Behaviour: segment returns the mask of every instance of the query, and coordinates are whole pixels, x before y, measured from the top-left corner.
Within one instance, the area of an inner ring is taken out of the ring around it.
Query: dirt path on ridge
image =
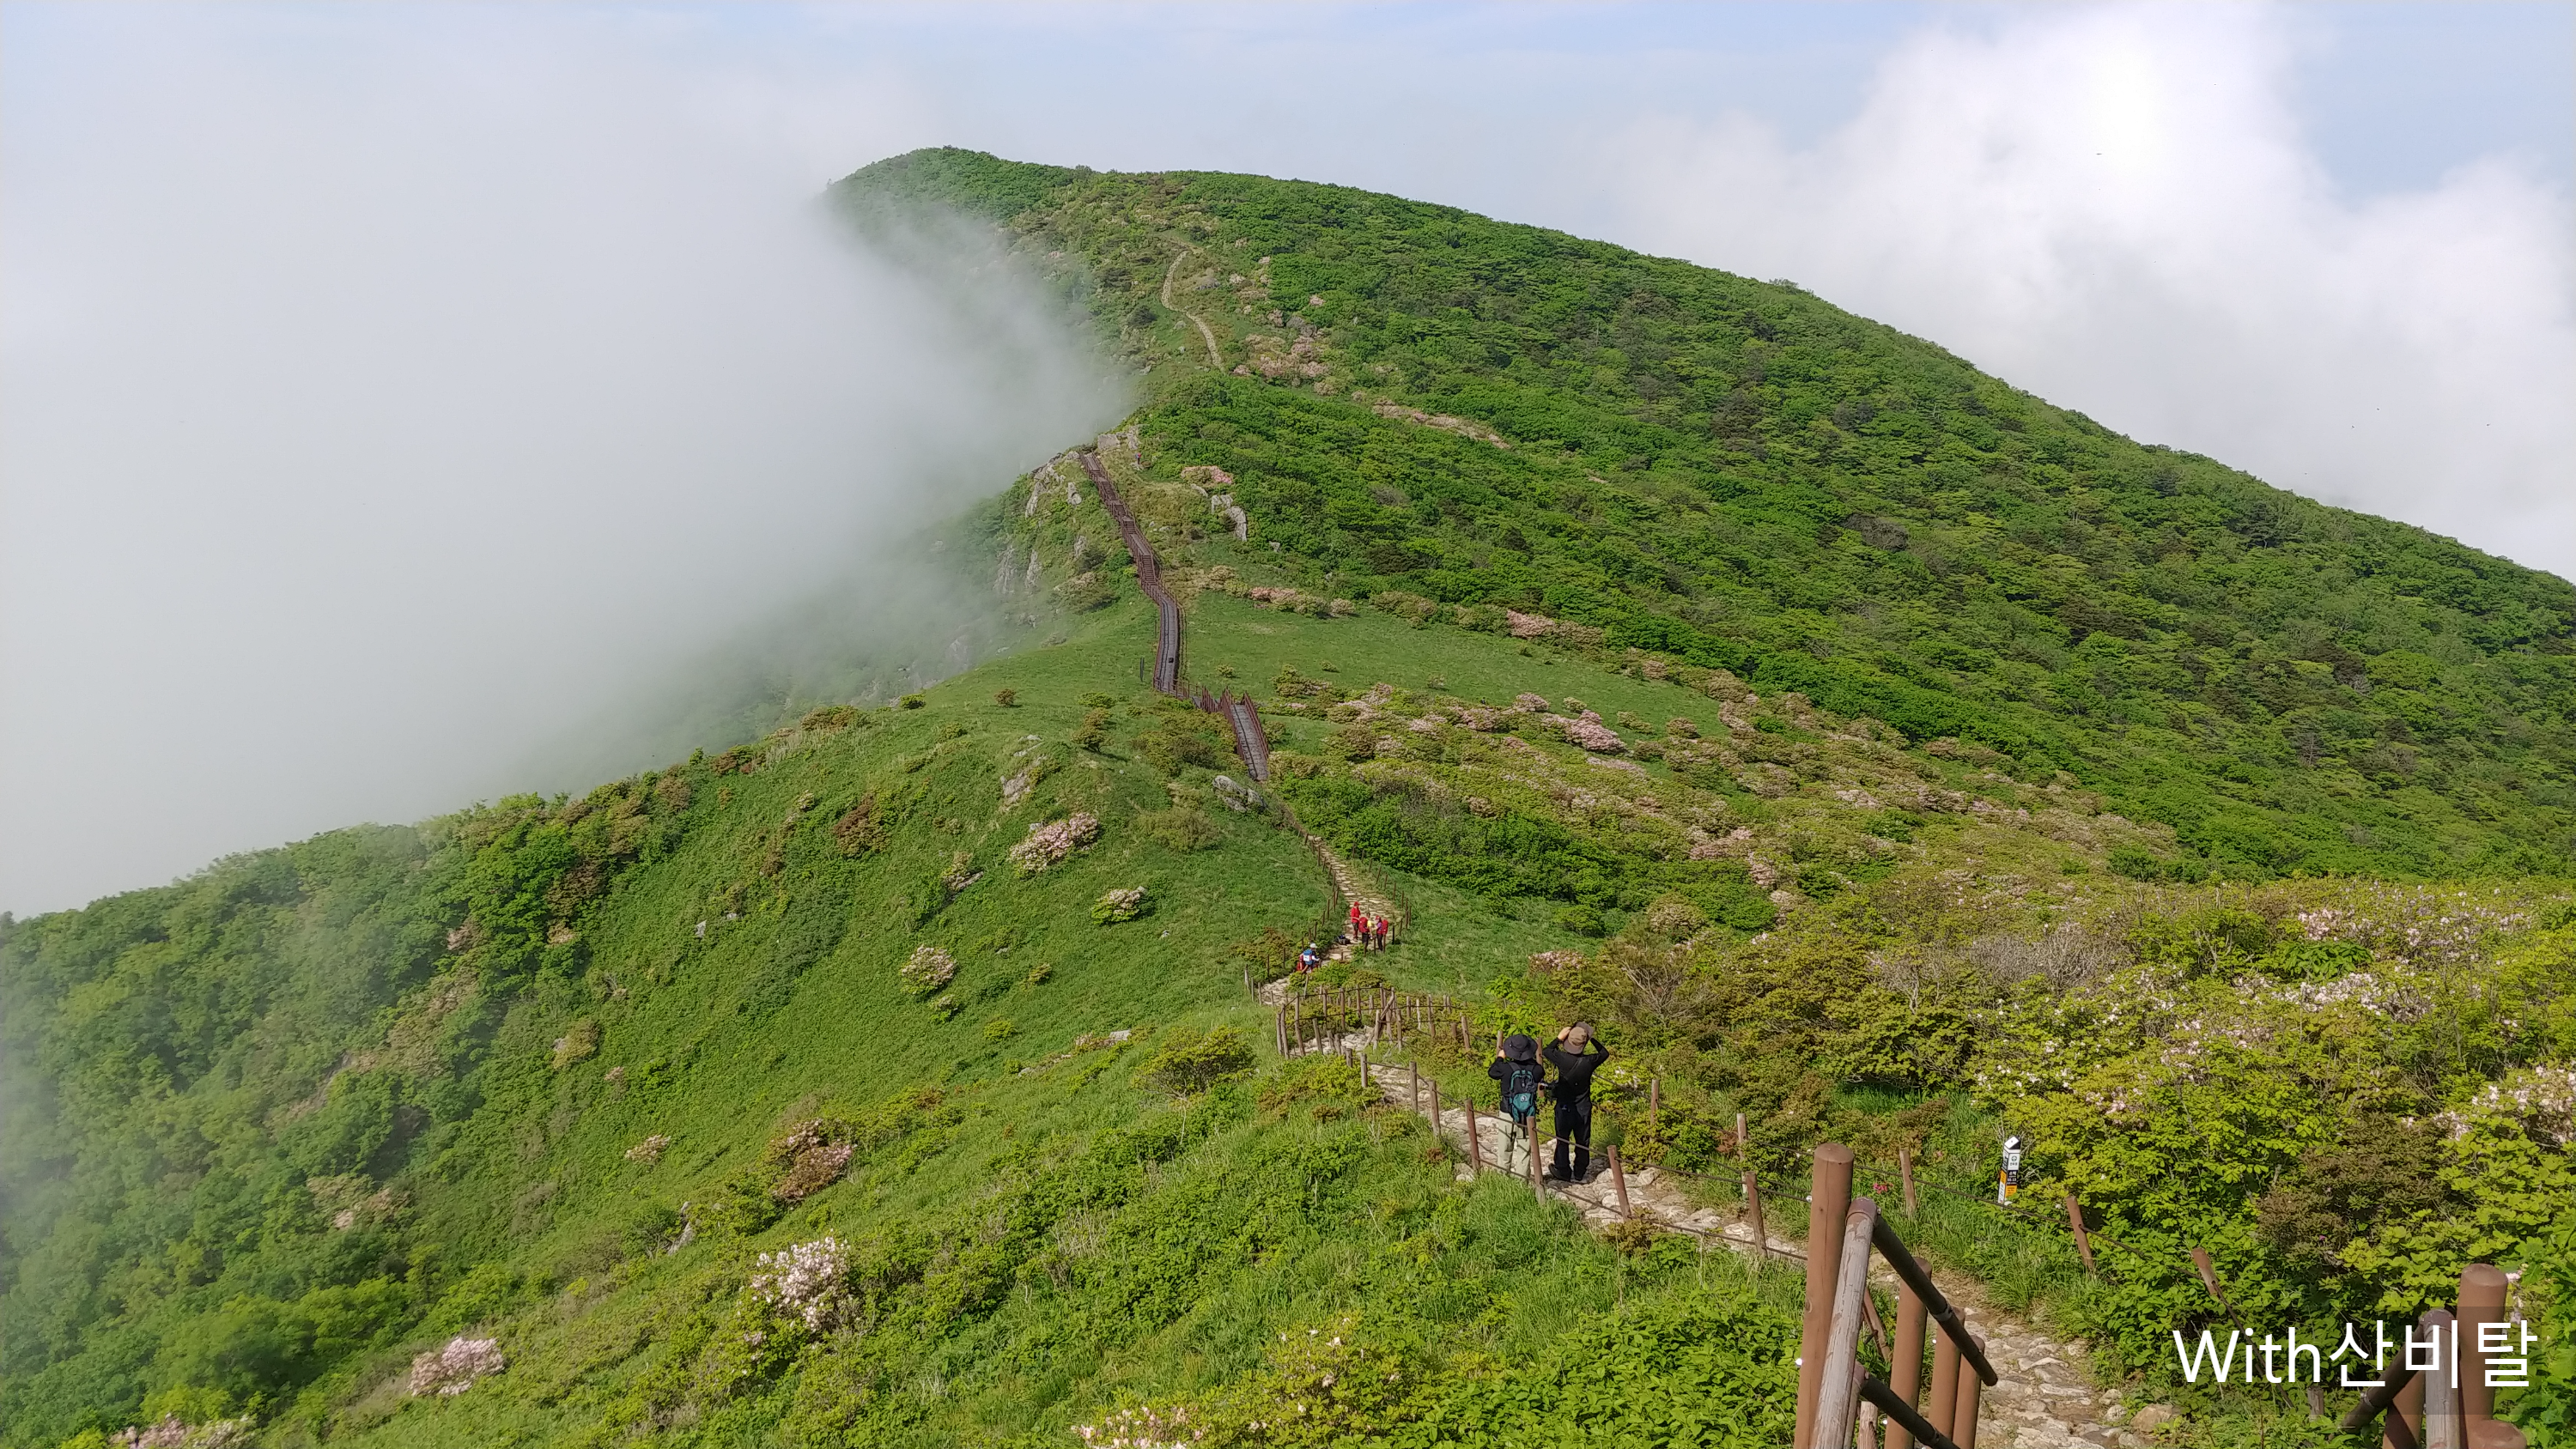
[[[1185,249],[1174,260],[1167,272],[1161,287],[1161,302],[1166,309],[1180,313],[1196,327],[1206,346],[1211,367],[1220,372],[1224,371],[1220,350],[1212,328],[1195,313],[1182,307],[1174,299],[1173,286],[1178,270],[1192,253]]]

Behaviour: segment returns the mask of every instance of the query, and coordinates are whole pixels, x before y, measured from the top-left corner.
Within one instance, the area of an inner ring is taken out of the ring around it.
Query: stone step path
[[[2095,1385],[2086,1344],[2056,1335],[1987,1303],[1976,1279],[1933,1268],[1934,1281],[1982,1337],[2000,1380],[1983,1394],[1978,1444],[1987,1449],[2144,1449],[2149,1441],[2124,1426],[2123,1394]],[[1757,1252],[1754,1232],[1738,1209],[1719,1209],[1693,1202],[1682,1180],[1651,1166],[1626,1174],[1627,1204],[1633,1216],[1745,1255]],[[1596,1154],[1590,1182],[1545,1184],[1550,1196],[1574,1206],[1595,1229],[1610,1228],[1623,1220],[1615,1181]],[[1428,1105],[1427,1083],[1420,1103],[1414,1100],[1414,1078],[1408,1068],[1371,1064],[1370,1078],[1388,1101],[1424,1116]],[[1804,1199],[1790,1198],[1774,1206],[1766,1201],[1768,1252],[1773,1259],[1804,1265],[1804,1252],[1776,1236],[1778,1223],[1804,1220]],[[1508,1129],[1500,1115],[1480,1108],[1475,1115],[1479,1149],[1486,1172],[1500,1172]],[[1437,1128],[1443,1139],[1464,1148],[1469,1127],[1466,1107],[1444,1101]],[[1367,1032],[1346,1034],[1338,1044],[1345,1050],[1368,1050]],[[1874,1264],[1873,1279],[1893,1291],[1897,1280],[1882,1264]],[[1544,1115],[1539,1128],[1542,1171],[1549,1161]],[[1461,1162],[1457,1173],[1463,1182],[1475,1169]]]
[[[1326,866],[1340,895],[1345,901],[1356,903],[1364,912],[1386,919],[1394,919],[1397,914],[1395,906],[1367,884],[1364,877],[1319,837],[1309,837]],[[1332,947],[1326,955],[1332,960],[1352,960],[1358,948],[1346,941]]]

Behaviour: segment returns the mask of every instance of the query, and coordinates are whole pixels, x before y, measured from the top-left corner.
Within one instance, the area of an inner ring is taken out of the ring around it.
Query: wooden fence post
[[[1833,1240],[1811,1228],[1807,1249],[1810,1266],[1829,1254],[1835,1259],[1832,1296],[1824,1320],[1824,1334],[1802,1342],[1802,1379],[1810,1366],[1817,1370],[1812,1418],[1797,1443],[1807,1449],[1847,1449],[1854,1436],[1857,1381],[1862,1371],[1857,1355],[1868,1288],[1867,1272],[1878,1211],[1875,1201],[1865,1196],[1850,1202]],[[1829,1182],[1830,1171],[1822,1148],[1818,1152],[1819,1184]]]
[[[1536,1151],[1538,1143],[1535,1133],[1537,1118],[1534,1113],[1523,1133],[1528,1159],[1528,1179],[1536,1200],[1543,1204],[1546,1200],[1544,1181],[1538,1165]]]
[[[1743,1173],[1743,1189],[1747,1205],[1748,1217],[1757,1253],[1757,1267],[1768,1258],[1768,1248],[1757,1176],[1749,1169]]]
[[[2448,1371],[2456,1364],[2442,1364],[2442,1369],[2428,1369],[2415,1377],[2424,1387],[2424,1449],[2469,1449],[2460,1433],[2460,1385],[2455,1385]],[[2437,1343],[2448,1343],[2454,1321],[2446,1307],[2428,1307],[2415,1323]]]
[[[2084,1225],[2080,1203],[2075,1195],[2067,1194],[2064,1202],[2070,1226],[2084,1269],[2089,1277],[2099,1277],[2087,1230]]]
[[[1745,1115],[1739,1111],[1736,1115],[1736,1155],[1742,1160],[1748,1148],[1748,1140]]]
[[[1442,1124],[1442,1109],[1439,1088],[1435,1079],[1429,1085],[1430,1118],[1436,1143],[1440,1140]]]
[[[1422,1108],[1422,1086],[1418,1064],[1408,1062],[1410,1094],[1409,1106],[1412,1111],[1419,1113]]]
[[[1950,1334],[1935,1334],[1929,1402],[1925,1414],[1928,1425],[1946,1436],[1955,1436],[1955,1411],[1963,1369],[1962,1356]]]
[[[2420,1449],[2425,1431],[2424,1398],[2424,1374],[2411,1375],[2387,1408],[2383,1424],[2381,1449]]]
[[[1633,1220],[1634,1215],[1631,1206],[1623,1170],[1616,1145],[1611,1145],[1604,1148],[1604,1153],[1608,1160],[1622,1220]]]
[[[1465,1102],[1467,1131],[1471,1172],[1472,1176],[1481,1176],[1482,1169],[1480,1133],[1477,1112],[1471,1095]]]
[[[1655,1131],[1659,1123],[1660,1087],[1660,1076],[1650,1078],[1649,1089],[1649,1132]]]
[[[1911,1158],[1910,1146],[1900,1144],[1898,1151],[1901,1181],[1905,1210],[1909,1218],[1920,1216]]]
[[[2488,1355],[2478,1349],[2476,1342],[2480,1324],[2502,1323],[2507,1282],[2503,1273],[2491,1265],[2480,1263],[2462,1269],[2457,1300],[2459,1392],[2464,1444],[2474,1444],[2481,1435],[2480,1426],[2493,1422],[2493,1390],[2485,1381]]]
[[[1923,1340],[1926,1326],[1926,1305],[1912,1287],[1900,1279],[1894,1344],[1890,1356],[1890,1390],[1909,1407],[1918,1404],[1921,1385]],[[1911,1449],[1912,1433],[1892,1419],[1885,1430],[1884,1449]]]
[[[2207,1250],[2195,1247],[2188,1251],[2200,1280],[2226,1313],[2243,1328],[2243,1320],[2226,1296],[2214,1270],[2214,1262]]]
[[[1827,1143],[1813,1149],[1809,1221],[1806,1239],[1805,1309],[1801,1340],[1801,1362],[1793,1444],[1796,1449],[1844,1449],[1839,1443],[1825,1444],[1816,1437],[1819,1421],[1819,1391],[1827,1365],[1827,1342],[1832,1326],[1839,1258],[1835,1247],[1849,1207],[1854,1154],[1843,1144]]]
[[[1959,1365],[1957,1394],[1949,1436],[1958,1449],[1975,1449],[1978,1433],[1979,1408],[1983,1384],[1972,1363],[1967,1362],[1963,1359]],[[1984,1347],[1982,1336],[1970,1334],[1970,1338],[1981,1353]]]

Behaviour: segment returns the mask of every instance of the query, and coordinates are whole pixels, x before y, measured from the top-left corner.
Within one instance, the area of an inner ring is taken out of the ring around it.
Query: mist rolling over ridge
[[[884,554],[1124,406],[1101,363],[1015,275],[950,238],[939,277],[865,253],[812,204],[820,183],[609,69],[490,68],[459,52],[364,56],[329,83],[288,86],[225,47],[174,42],[127,51],[96,93],[38,98],[77,138],[12,148],[13,187],[28,201],[5,241],[14,306],[0,363],[7,528],[0,633],[15,676],[2,707],[0,904],[23,914],[193,869],[212,857],[360,819],[413,819],[471,799],[651,763],[614,743],[670,738],[611,727],[638,708],[711,721],[741,712],[716,697],[782,660],[840,659],[849,643],[902,655]],[[531,781],[530,748],[573,774]],[[779,638],[790,623],[831,637]]]

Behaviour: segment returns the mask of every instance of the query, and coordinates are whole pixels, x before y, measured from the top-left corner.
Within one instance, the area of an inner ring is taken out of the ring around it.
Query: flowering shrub
[[[466,1392],[481,1378],[500,1373],[508,1366],[495,1338],[473,1339],[458,1335],[440,1349],[416,1356],[410,1376],[410,1392],[416,1396],[429,1395],[450,1396]]]
[[[948,951],[936,945],[924,944],[916,948],[897,972],[909,990],[917,997],[940,991],[953,979],[958,969],[956,961]]]
[[[1627,750],[1626,743],[1595,716],[1587,712],[1584,716],[1568,722],[1564,731],[1566,738],[1584,750],[1595,753],[1616,754]]]
[[[1075,850],[1089,846],[1099,838],[1101,827],[1097,817],[1087,812],[1077,812],[1061,820],[1031,825],[1027,836],[1008,852],[1008,858],[1022,875],[1034,875],[1065,859]]]
[[[838,1139],[842,1125],[819,1118],[807,1122],[770,1145],[769,1159],[786,1167],[785,1175],[771,1189],[771,1196],[781,1203],[795,1203],[837,1180],[846,1172],[854,1151],[851,1143]]]
[[[1191,1425],[1189,1407],[1182,1405],[1166,1409],[1141,1406],[1111,1412],[1099,1424],[1077,1426],[1074,1433],[1095,1449],[1172,1449],[1204,1442],[1208,1431],[1205,1425]]]
[[[129,1427],[106,1442],[118,1449],[224,1449],[249,1442],[251,1423],[248,1418],[219,1420],[199,1425],[187,1425],[174,1414],[148,1427]]]
[[[849,1261],[847,1246],[832,1236],[761,1254],[746,1289],[750,1301],[773,1314],[802,1323],[809,1331],[831,1327],[852,1306],[847,1284]]]
[[[1110,924],[1133,920],[1145,914],[1149,907],[1147,889],[1140,887],[1114,888],[1102,894],[1091,906],[1092,919],[1099,924]]]

